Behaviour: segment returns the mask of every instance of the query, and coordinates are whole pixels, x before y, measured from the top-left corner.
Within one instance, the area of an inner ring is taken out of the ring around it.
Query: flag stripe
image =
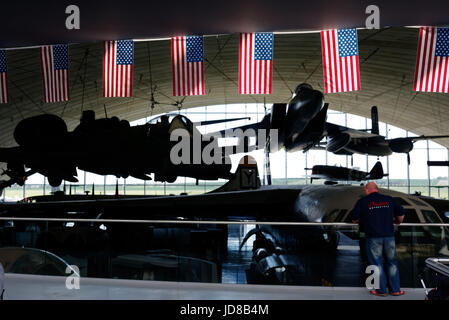
[[[56,46],[42,46],[40,49],[41,67],[43,82],[44,99],[45,103],[65,101],[69,100],[68,68],[68,55],[67,57],[68,48],[60,47],[56,49]],[[57,61],[55,58],[56,54],[58,56]],[[64,64],[64,68],[60,66]]]
[[[103,97],[132,97],[132,88],[134,44],[132,40],[117,40],[115,41],[105,41],[104,44],[103,69]]]
[[[448,67],[449,69],[447,47],[449,44],[448,32],[447,28],[425,27],[421,27],[419,34],[417,53],[413,91],[430,92],[448,92]],[[439,49],[437,53],[437,45]]]
[[[204,65],[203,61],[198,61],[188,60],[188,37],[184,36],[179,37],[173,37],[171,40],[172,68],[173,86],[173,96],[204,95]],[[194,40],[201,44],[201,47],[193,45],[194,49],[198,49],[203,55],[202,48],[202,37],[192,37]]]
[[[272,73],[273,67],[272,56],[273,48],[272,46],[273,34],[245,33],[240,33],[239,58],[239,94],[272,94]],[[258,47],[261,53],[256,56],[256,47]],[[271,52],[271,55],[268,54],[269,57],[262,55],[266,52]]]
[[[357,46],[357,36],[355,29],[344,29],[340,30],[334,29],[321,32],[322,57],[324,86],[326,93],[333,93],[360,90],[360,83],[359,62]],[[343,51],[339,50],[342,45]]]

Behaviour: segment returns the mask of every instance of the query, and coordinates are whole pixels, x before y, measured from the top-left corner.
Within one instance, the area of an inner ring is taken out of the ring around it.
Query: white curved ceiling
[[[38,48],[7,50],[10,103],[0,105],[0,146],[14,146],[13,131],[15,126],[22,118],[44,113],[52,113],[62,116],[72,130],[78,123],[82,110],[94,109],[98,117],[103,117],[106,108],[108,116],[115,116],[132,121],[150,115],[151,84],[155,87],[154,98],[160,103],[152,110],[153,115],[178,109],[173,104],[179,99],[172,96],[172,82],[170,40],[135,42],[133,98],[102,98],[102,43],[76,44],[69,46],[70,68],[70,101],[66,103],[43,104],[41,67]],[[376,105],[379,110],[379,120],[416,133],[430,135],[449,134],[449,96],[444,94],[412,92],[419,28],[386,28],[379,30],[358,30],[360,63],[361,90],[356,92],[333,94],[327,94],[325,98],[331,109],[369,117],[371,106]],[[221,104],[263,102],[265,98],[267,103],[287,102],[291,95],[291,91],[301,82],[308,82],[315,88],[323,90],[323,74],[321,60],[321,44],[319,33],[275,34],[274,47],[273,95],[238,95],[238,35],[206,36],[204,41],[206,94],[202,96],[188,97],[183,102],[182,108]],[[438,142],[449,148],[449,138]]]

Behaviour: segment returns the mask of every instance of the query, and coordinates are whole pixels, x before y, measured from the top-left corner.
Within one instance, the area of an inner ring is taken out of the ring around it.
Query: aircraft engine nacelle
[[[389,146],[393,152],[400,153],[406,153],[410,152],[413,148],[413,143],[409,140],[411,139],[403,138],[396,138],[398,139],[393,139],[389,141]]]
[[[14,131],[14,140],[21,146],[32,147],[36,147],[44,145],[54,145],[62,142],[67,133],[67,127],[65,121],[61,118],[55,115],[49,114],[44,114],[24,119],[18,123]]]
[[[342,133],[335,136],[331,136],[327,143],[327,151],[332,152],[336,152],[342,149],[346,146],[348,145],[351,140],[351,138],[349,134],[345,133]]]

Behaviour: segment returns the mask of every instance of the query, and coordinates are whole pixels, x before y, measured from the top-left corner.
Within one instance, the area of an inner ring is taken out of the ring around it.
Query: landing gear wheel
[[[48,177],[48,181],[49,183],[52,187],[56,187],[60,186],[62,182],[62,178],[58,177]]]

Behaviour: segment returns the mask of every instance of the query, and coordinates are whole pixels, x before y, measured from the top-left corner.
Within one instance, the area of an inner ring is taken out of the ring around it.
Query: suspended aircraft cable
[[[360,62],[360,64],[364,64],[366,62],[380,50],[380,47],[378,47],[372,51],[364,60]]]
[[[86,57],[84,65],[84,72],[82,80],[83,85],[82,90],[81,110],[81,114],[82,114],[84,106],[85,88],[86,80],[87,62],[87,58],[88,48],[86,51]]]
[[[399,98],[401,94],[402,89],[404,85],[406,76],[404,73],[402,76],[401,82],[401,86],[399,88],[398,93],[395,104],[393,114],[391,121],[391,123],[394,123],[396,116],[396,111],[398,107]]]
[[[42,109],[39,104],[34,101],[20,86],[15,83],[16,82],[8,78],[8,82],[12,83],[19,91],[35,105],[41,112],[46,114],[47,112]]]
[[[222,75],[228,80],[233,83],[236,87],[239,87],[239,85],[236,81],[231,78],[225,73],[212,63],[206,58],[203,59],[207,62],[214,68]],[[257,103],[259,102],[253,95],[249,95],[249,97],[250,97]]]
[[[217,52],[210,62],[208,60],[207,62],[209,63],[214,62],[218,55],[219,57],[219,54],[221,58],[221,53],[224,48],[225,48],[229,41],[234,35],[232,33],[227,39],[223,45],[224,46],[220,46],[218,38],[220,37],[217,34],[216,39],[218,47],[218,51]],[[210,64],[208,64],[205,68],[205,70],[206,72],[210,65]]]
[[[106,104],[104,103],[103,105],[105,114],[105,118],[108,118]]]
[[[402,111],[398,116],[400,115],[402,116],[407,110],[410,105],[415,99],[420,92],[416,92],[410,99]],[[406,83],[408,84],[412,83],[410,82],[411,83]]]
[[[322,61],[320,61],[320,63],[316,65],[316,67],[311,71],[312,72],[308,74],[306,78],[303,82],[307,82],[313,75],[318,69],[322,64]],[[305,63],[303,62],[301,65],[306,72],[306,70]]]
[[[11,97],[12,98],[11,101],[14,107],[16,108],[20,115],[23,120],[24,118],[24,117],[22,113],[15,100],[16,99],[14,99]]]
[[[71,86],[70,84],[71,92],[72,92],[75,90],[76,86],[78,83],[78,79],[80,79],[79,75],[82,67],[83,67],[84,65],[86,70],[87,62],[87,57],[89,53],[89,48],[86,48],[84,55],[78,67],[78,69],[75,76],[72,81]],[[64,115],[66,108],[71,101],[72,100],[69,100],[65,102],[60,118],[61,116],[61,119]]]
[[[150,95],[150,102],[148,113],[149,111],[151,117],[153,115],[153,111],[155,107],[156,104],[161,104],[155,100],[154,97],[154,91],[156,90],[156,86],[153,86],[152,66],[151,65],[151,52],[149,42],[147,42],[148,63],[149,71],[149,75]]]
[[[281,79],[284,84],[290,92],[292,95],[293,93],[293,91],[292,90],[284,78],[283,78],[281,74],[275,65],[273,63],[273,67],[276,72]]]

